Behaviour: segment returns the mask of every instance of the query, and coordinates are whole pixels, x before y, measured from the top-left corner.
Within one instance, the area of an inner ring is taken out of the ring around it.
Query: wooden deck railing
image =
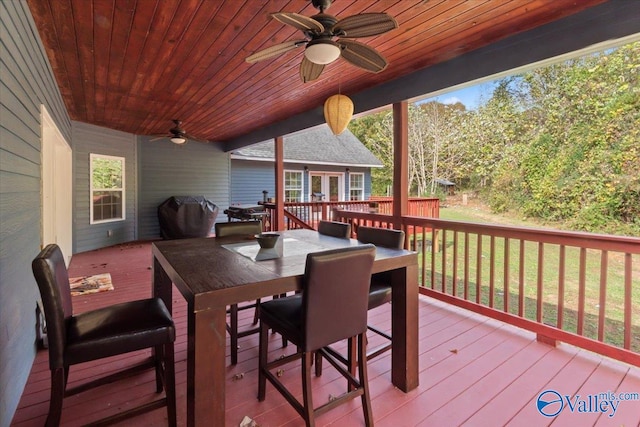
[[[407,233],[406,248],[419,252],[419,280],[421,293],[537,333],[540,340],[553,344],[563,341],[640,367],[640,238],[602,235],[598,234],[484,224],[467,223],[411,216],[401,217],[399,226]],[[358,225],[365,225],[392,228],[394,219],[389,215],[340,210],[334,213],[334,219],[352,223],[355,236]]]
[[[334,210],[345,210],[361,212],[374,213],[391,214],[393,199],[388,197],[378,197],[365,201],[314,202],[285,202],[285,229],[309,228],[313,229],[317,229],[317,223],[321,220],[334,220]],[[437,218],[439,217],[439,198],[410,198],[408,205],[408,214],[411,216],[419,216]],[[271,213],[271,217],[274,217],[275,204],[271,203],[262,203]]]

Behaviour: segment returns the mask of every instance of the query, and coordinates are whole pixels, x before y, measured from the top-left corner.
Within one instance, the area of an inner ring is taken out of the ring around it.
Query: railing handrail
[[[562,244],[581,248],[607,250],[636,254],[640,254],[640,238],[629,236],[618,236],[584,232],[520,226],[506,226],[494,224],[476,223],[437,219],[427,219],[420,217],[413,217],[405,216],[401,222],[406,225],[424,226],[425,222],[436,228],[444,228],[455,231],[486,234],[490,234],[496,237],[514,238],[523,240],[554,244]]]
[[[314,229],[319,220],[332,220],[334,215],[334,211],[347,209],[350,210],[364,212],[379,212],[390,214],[392,210],[393,201],[392,197],[384,200],[327,201],[297,202],[284,202],[285,218],[285,228],[309,228]],[[409,215],[418,215],[435,218],[439,218],[439,206],[440,200],[437,198],[414,197],[409,199],[408,212]],[[272,202],[258,202],[270,211],[273,217],[276,208],[276,204]]]

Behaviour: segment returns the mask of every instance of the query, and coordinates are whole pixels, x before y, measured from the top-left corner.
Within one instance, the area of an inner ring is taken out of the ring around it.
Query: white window
[[[364,200],[364,174],[360,173],[349,173],[349,188],[350,200]]]
[[[285,202],[302,202],[303,186],[303,173],[300,171],[284,171],[284,182]]]
[[[117,157],[95,154],[90,154],[90,223],[93,224],[123,220],[125,219],[125,159],[121,157]]]

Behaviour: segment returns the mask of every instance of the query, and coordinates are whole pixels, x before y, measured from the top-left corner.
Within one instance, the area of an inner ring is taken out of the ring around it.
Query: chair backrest
[[[333,343],[367,331],[367,318],[369,287],[375,254],[375,245],[368,244],[307,254],[303,286],[303,317],[305,337],[305,351],[313,351]]]
[[[235,221],[237,222],[215,223],[215,236],[218,237],[236,236],[247,235],[253,235],[258,234],[262,232],[262,225],[261,221]]]
[[[72,315],[72,305],[68,274],[62,253],[57,244],[48,244],[32,262],[32,270],[40,291],[47,324],[47,335],[49,350],[49,364],[52,369],[62,367],[66,342],[66,322]]]
[[[357,240],[363,243],[371,243],[377,246],[395,249],[402,249],[404,246],[405,235],[404,231],[400,230],[381,228],[373,227],[359,226],[357,229]]]
[[[347,223],[340,222],[334,221],[327,221],[321,220],[318,225],[318,231],[320,234],[327,235],[335,237],[344,238],[350,238],[351,232],[351,225]]]

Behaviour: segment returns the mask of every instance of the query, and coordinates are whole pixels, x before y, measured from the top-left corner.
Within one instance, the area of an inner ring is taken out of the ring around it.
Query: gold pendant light
[[[341,94],[336,94],[327,99],[324,104],[324,115],[326,122],[332,131],[334,135],[339,135],[345,130],[353,115],[354,107],[353,103],[349,97]]]

